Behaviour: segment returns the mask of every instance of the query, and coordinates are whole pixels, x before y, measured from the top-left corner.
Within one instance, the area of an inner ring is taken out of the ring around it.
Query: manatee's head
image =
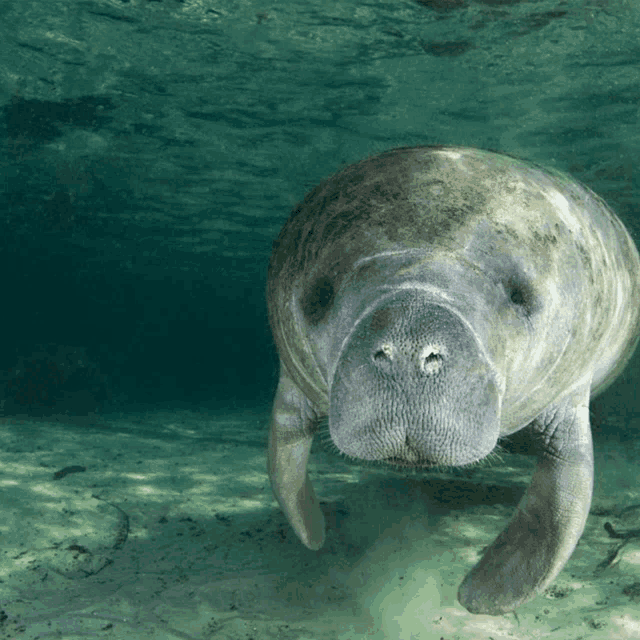
[[[383,301],[359,320],[341,348],[330,389],[329,429],[332,440],[342,453],[361,459],[382,461],[405,467],[460,466],[482,459],[493,450],[499,435],[501,397],[496,375],[471,327],[454,312],[419,291],[406,291]]]

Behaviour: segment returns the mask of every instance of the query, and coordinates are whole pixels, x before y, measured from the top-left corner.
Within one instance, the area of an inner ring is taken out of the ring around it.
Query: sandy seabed
[[[549,589],[513,614],[498,617],[470,615],[456,600],[457,586],[482,552],[505,525],[528,483],[536,460],[526,455],[505,455],[502,463],[466,474],[436,474],[410,479],[386,470],[355,465],[321,448],[313,450],[310,472],[328,522],[327,542],[320,551],[309,551],[297,540],[274,501],[265,470],[268,408],[263,411],[167,411],[96,416],[81,420],[4,418],[0,423],[0,640],[100,638],[261,640],[270,638],[300,640],[524,640],[547,637],[555,640],[640,639],[640,537],[640,442],[595,441],[596,472],[595,495],[586,530],[569,563]]]

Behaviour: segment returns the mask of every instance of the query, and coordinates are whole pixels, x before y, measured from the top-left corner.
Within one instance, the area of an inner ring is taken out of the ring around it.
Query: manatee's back
[[[320,184],[295,208],[274,244],[266,287],[270,322],[281,360],[309,399],[319,404],[326,402],[327,387],[315,363],[306,328],[321,322],[330,313],[336,294],[358,259],[385,249],[428,249],[429,261],[440,255],[471,270],[471,289],[492,289],[491,297],[505,296],[509,309],[499,322],[513,321],[513,348],[508,365],[511,390],[507,388],[505,412],[513,411],[513,422],[544,406],[566,388],[568,381],[593,370],[592,393],[600,392],[623,370],[637,342],[640,329],[640,262],[636,247],[622,223],[597,196],[568,177],[503,154],[459,147],[416,147],[391,150],[349,166]],[[496,342],[504,342],[504,326],[496,334]],[[473,304],[458,309],[467,317]]]

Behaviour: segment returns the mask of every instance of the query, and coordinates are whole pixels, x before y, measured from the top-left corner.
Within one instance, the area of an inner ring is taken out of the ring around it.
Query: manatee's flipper
[[[512,611],[534,597],[549,585],[561,570],[573,551],[583,531],[590,507],[593,487],[593,453],[589,417],[589,383],[538,416],[532,425],[540,440],[541,449],[532,482],[509,525],[486,550],[481,560],[464,579],[458,591],[458,600],[470,613],[496,615]]]
[[[281,374],[274,402],[269,436],[268,457],[268,471],[274,495],[292,527],[304,545],[313,550],[319,549],[324,544],[325,528],[325,521],[307,472],[307,463],[313,437],[310,430],[314,419],[313,412],[309,401],[293,382],[281,365]]]

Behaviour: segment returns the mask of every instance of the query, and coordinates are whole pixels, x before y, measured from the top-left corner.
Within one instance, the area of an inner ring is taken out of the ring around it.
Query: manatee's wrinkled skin
[[[470,464],[490,454],[499,438],[530,425],[541,445],[532,483],[511,521],[462,582],[457,598],[469,612],[497,615],[513,610],[547,587],[566,563],[581,536],[589,510],[593,484],[593,458],[588,407],[590,397],[610,384],[630,358],[639,336],[640,260],[635,245],[620,221],[594,193],[565,176],[503,154],[457,147],[416,147],[391,150],[344,169],[315,188],[293,212],[275,242],[269,268],[267,291],[270,322],[281,363],[269,438],[268,469],[275,496],[301,541],[312,550],[324,543],[324,519],[305,467],[318,419],[328,415],[330,436],[340,452],[358,458],[414,467]]]

